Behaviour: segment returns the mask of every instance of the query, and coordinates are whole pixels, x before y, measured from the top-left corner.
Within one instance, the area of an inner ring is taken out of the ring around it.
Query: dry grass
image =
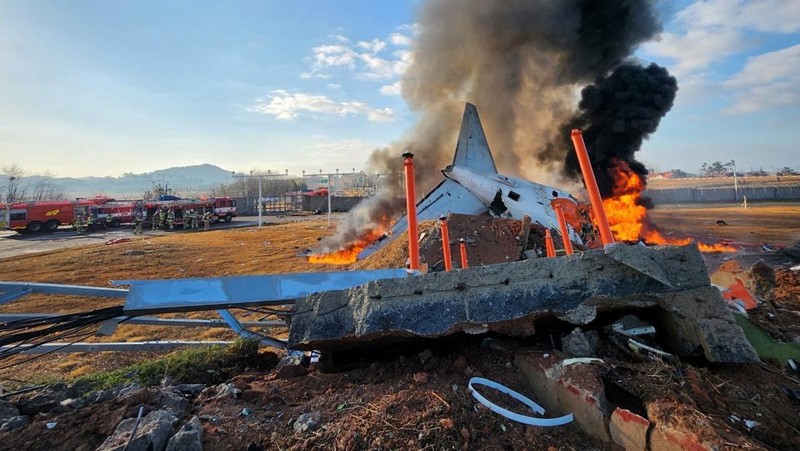
[[[746,243],[766,243],[779,246],[788,246],[800,241],[800,204],[762,205],[755,204],[745,209],[738,206],[717,206],[699,205],[679,207],[657,208],[651,211],[649,217],[668,234],[725,239]],[[718,225],[716,221],[724,221],[726,225]]]
[[[204,232],[168,234],[164,236],[140,238],[114,245],[97,245],[0,260],[1,279],[7,280],[100,286],[110,286],[110,280],[208,277],[346,269],[345,266],[309,265],[299,253],[314,246],[319,239],[332,233],[323,219],[268,226],[260,230],[254,228],[218,230]],[[788,245],[800,240],[800,205],[754,206],[746,211],[738,207],[702,207],[657,209],[652,212],[652,217],[665,231],[680,235],[715,237],[739,241]],[[107,371],[153,357],[153,353],[131,353],[69,354],[50,355],[27,364],[0,370],[0,379],[27,380],[31,378],[77,376],[100,370]],[[135,341],[172,339],[195,340],[231,340],[236,337],[227,329],[171,328],[152,326],[121,325],[112,337],[88,337],[86,341]],[[61,296],[31,295],[19,301],[0,306],[0,312],[38,312],[63,313],[88,310],[120,304],[122,300]],[[394,266],[405,259],[405,240],[401,237],[391,244],[387,252],[353,266],[360,269]],[[199,318],[217,317],[214,311],[164,316]],[[256,314],[241,314],[240,319],[260,319]],[[272,335],[285,334],[285,330],[271,330]],[[716,220],[724,220],[728,226],[717,226]]]

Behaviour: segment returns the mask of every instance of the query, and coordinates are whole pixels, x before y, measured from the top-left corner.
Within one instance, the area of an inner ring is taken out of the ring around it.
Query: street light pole
[[[735,202],[738,202],[738,183],[736,169],[735,160],[731,160],[731,163],[733,171],[734,184],[735,198]]]

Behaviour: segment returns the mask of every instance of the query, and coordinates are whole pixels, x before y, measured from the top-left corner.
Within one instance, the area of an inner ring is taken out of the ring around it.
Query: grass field
[[[316,245],[319,239],[334,232],[325,226],[327,221],[316,219],[267,226],[259,230],[255,228],[216,230],[199,233],[177,233],[154,237],[139,238],[113,245],[98,244],[0,260],[3,280],[42,282],[110,287],[110,281],[121,279],[151,279],[205,277],[347,269],[343,266],[311,265],[298,254]],[[651,212],[651,217],[667,236],[727,239],[737,242],[786,246],[800,241],[800,203],[776,205],[754,205],[747,209],[731,206],[674,206],[657,208]],[[0,379],[15,380],[33,377],[74,377],[102,369],[109,370],[150,357],[149,353],[104,353],[100,354],[62,354],[50,355],[20,366],[0,369]],[[85,337],[85,341],[136,341],[174,339],[191,340],[226,340],[235,338],[234,334],[225,329],[169,328],[150,326],[121,325],[112,337]],[[118,304],[119,300],[62,296],[31,295],[23,299],[0,307],[0,312],[34,312],[63,313],[88,310]],[[167,317],[216,318],[212,311]],[[241,319],[256,320],[259,316],[252,314],[239,314]],[[266,331],[279,337],[285,330]],[[716,221],[724,221],[725,225],[718,225]],[[10,362],[0,362],[2,367]]]

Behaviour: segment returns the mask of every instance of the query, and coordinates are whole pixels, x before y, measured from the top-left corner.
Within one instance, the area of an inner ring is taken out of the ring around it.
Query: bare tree
[[[25,195],[25,189],[20,187],[20,183],[21,179],[24,175],[24,171],[18,164],[12,164],[11,166],[1,166],[0,171],[3,175],[5,180],[3,192],[5,194],[6,200],[13,203],[23,199]]]
[[[65,195],[62,189],[52,181],[52,174],[48,171],[35,182],[32,186],[32,193],[29,200],[39,201],[44,200],[61,200],[65,198]]]

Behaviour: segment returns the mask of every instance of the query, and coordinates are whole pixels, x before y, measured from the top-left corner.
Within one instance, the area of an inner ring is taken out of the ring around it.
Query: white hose
[[[492,411],[514,421],[529,425],[547,427],[561,426],[569,423],[573,421],[573,414],[570,414],[555,418],[540,418],[524,415],[510,411],[495,404],[488,400],[475,389],[472,384],[483,385],[497,390],[510,396],[526,405],[534,412],[540,415],[544,415],[545,409],[525,396],[507,387],[493,381],[484,378],[476,377],[472,377],[468,384],[468,389],[474,398]]]

